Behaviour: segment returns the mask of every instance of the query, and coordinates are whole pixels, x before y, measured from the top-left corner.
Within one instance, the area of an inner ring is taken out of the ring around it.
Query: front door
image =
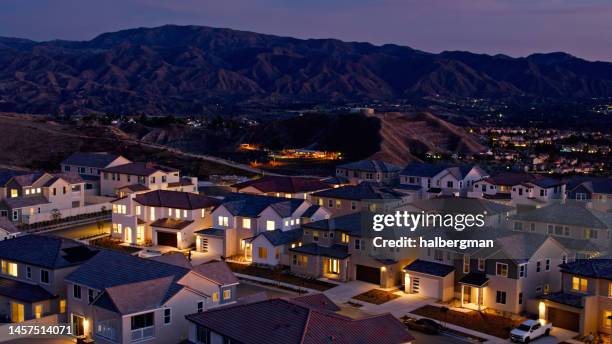
[[[125,242],[129,243],[133,243],[132,240],[132,231],[131,227],[126,227],[125,230]]]
[[[84,324],[85,320],[84,317],[73,314],[72,315],[72,319],[71,324],[72,322],[74,336],[81,337],[81,336],[85,336],[85,328]]]
[[[25,320],[24,309],[24,305],[19,303],[12,302],[11,305],[11,322],[17,323],[18,322],[22,322]]]
[[[467,304],[472,303],[472,287],[468,286],[465,286],[464,289],[464,294],[463,303]]]

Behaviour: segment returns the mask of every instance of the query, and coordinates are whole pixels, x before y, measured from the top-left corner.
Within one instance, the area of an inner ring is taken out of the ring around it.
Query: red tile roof
[[[134,200],[138,203],[147,206],[173,208],[192,210],[217,206],[220,202],[218,199],[206,196],[188,192],[184,192],[165,190],[158,190],[135,195]]]
[[[234,187],[240,190],[250,186],[264,193],[274,192],[291,193],[297,193],[317,191],[331,188],[328,184],[314,178],[283,176],[264,176],[264,177],[232,185]]]

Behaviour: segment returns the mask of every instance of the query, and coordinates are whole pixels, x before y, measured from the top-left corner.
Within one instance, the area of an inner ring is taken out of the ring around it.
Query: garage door
[[[169,233],[165,232],[157,231],[157,244],[160,245],[168,246],[177,247],[177,237],[176,233]]]
[[[552,323],[554,327],[560,327],[571,331],[578,332],[579,330],[579,318],[580,318],[578,313],[568,311],[550,307],[548,309],[548,321]]]
[[[380,285],[380,270],[377,268],[361,265],[356,265],[356,279],[359,280]]]
[[[423,277],[412,277],[412,293],[418,294],[422,296],[432,298],[439,299],[439,280]]]

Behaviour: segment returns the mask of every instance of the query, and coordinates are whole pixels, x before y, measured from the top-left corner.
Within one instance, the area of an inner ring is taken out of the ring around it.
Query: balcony
[[[131,342],[137,342],[149,339],[154,338],[155,334],[155,331],[154,326],[148,326],[150,327],[146,327],[134,330],[131,331]]]

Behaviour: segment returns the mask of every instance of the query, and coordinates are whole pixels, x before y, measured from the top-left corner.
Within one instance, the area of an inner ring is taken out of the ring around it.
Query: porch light
[[[384,266],[383,266],[380,268],[381,272],[385,272],[386,271],[386,267]]]
[[[546,307],[545,303],[541,301],[538,306],[539,316],[539,320],[543,321],[544,319],[545,321],[545,315]]]

